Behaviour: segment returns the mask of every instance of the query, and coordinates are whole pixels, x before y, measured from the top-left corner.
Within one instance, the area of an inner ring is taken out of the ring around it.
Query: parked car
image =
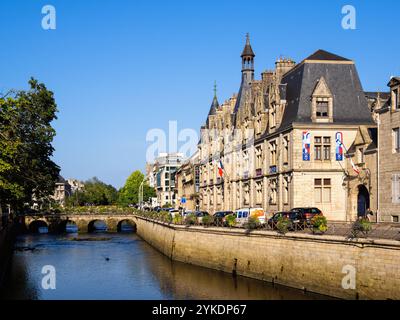
[[[214,224],[218,226],[225,226],[226,224],[225,218],[227,215],[234,214],[234,212],[232,211],[220,211],[218,212],[217,212],[213,215],[214,219]]]
[[[190,214],[195,214],[195,212],[190,210],[186,210],[183,212],[183,216],[185,217]]]
[[[294,212],[298,212],[300,215],[301,219],[305,221],[308,226],[311,222],[312,218],[316,215],[323,215],[322,211],[319,209],[315,207],[301,207],[297,208],[294,208],[289,211]]]
[[[176,209],[173,209],[168,211],[172,218],[173,218],[177,215],[180,215],[180,211]]]
[[[236,210],[236,222],[238,226],[242,226],[247,222],[249,217],[254,217],[258,219],[261,225],[264,225],[266,222],[266,215],[264,209],[260,208],[244,208],[242,209]]]
[[[306,221],[303,216],[299,211],[291,211],[287,212],[278,212],[273,215],[268,221],[268,225],[273,229],[276,229],[279,219],[283,217],[287,218],[289,220],[288,229],[291,230],[296,230],[303,229],[305,224],[306,224]]]
[[[197,217],[197,221],[200,225],[201,224],[204,216],[209,216],[209,213],[205,211],[197,211],[196,210],[195,215]]]
[[[268,220],[268,226],[272,228],[272,229],[276,229],[276,226],[280,218],[285,217],[289,219],[290,213],[291,212],[277,212],[269,219]]]

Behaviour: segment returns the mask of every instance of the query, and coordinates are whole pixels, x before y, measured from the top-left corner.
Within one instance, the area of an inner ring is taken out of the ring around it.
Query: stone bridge
[[[128,224],[132,226],[134,231],[136,230],[136,225],[133,214],[39,214],[35,215],[25,215],[20,217],[20,223],[28,230],[32,232],[37,232],[38,227],[47,226],[50,232],[64,232],[67,224],[75,224],[78,228],[78,232],[90,232],[94,231],[94,225],[96,221],[105,223],[108,232],[117,232],[121,230],[121,224]]]

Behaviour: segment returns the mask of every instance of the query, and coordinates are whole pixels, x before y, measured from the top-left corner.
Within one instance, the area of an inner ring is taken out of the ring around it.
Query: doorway
[[[360,185],[359,187],[358,185],[358,196],[357,209],[357,213],[358,217],[364,217],[368,208],[370,208],[370,197],[369,192],[365,186],[364,185]]]

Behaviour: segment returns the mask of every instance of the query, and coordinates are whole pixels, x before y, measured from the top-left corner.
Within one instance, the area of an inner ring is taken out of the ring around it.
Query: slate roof
[[[381,99],[385,100],[390,98],[390,92],[369,92],[365,92],[365,96],[370,99],[376,99],[378,97],[378,93]]]
[[[246,40],[246,44],[241,55],[241,57],[248,56],[255,57],[255,55],[253,51],[250,43],[250,39],[248,34],[247,33]]]
[[[307,58],[304,60],[316,60],[335,61],[351,61],[351,60],[326,51],[321,49],[319,49]]]
[[[368,131],[370,137],[372,141],[368,147],[367,147],[366,151],[374,150],[377,149],[378,145],[378,129],[376,128],[369,128]]]
[[[284,75],[281,82],[287,84],[286,93],[287,106],[286,106],[281,125],[282,129],[289,126],[293,123],[311,123],[311,97],[318,81],[323,76],[333,96],[333,123],[340,124],[373,124],[372,117],[368,107],[368,103],[361,85],[355,65],[352,63],[306,63],[311,57],[320,59],[324,57],[329,60],[335,57],[341,61],[350,61],[350,60],[319,50],[293,69]]]
[[[217,111],[217,110],[219,107],[219,105],[218,100],[216,95],[215,94],[211,105],[210,108],[207,118],[206,122],[207,128],[209,124],[209,116],[212,115],[216,115]]]
[[[365,152],[372,152],[376,150],[378,146],[378,130],[375,126],[375,128],[368,128],[367,131],[371,141],[367,147],[364,151]],[[356,151],[356,147],[353,143],[348,150],[348,152],[346,153],[350,155],[355,153]]]
[[[389,87],[392,87],[390,86],[396,85],[400,83],[400,77],[392,77],[388,84]]]
[[[251,84],[244,80],[242,76],[242,82],[239,91],[237,99],[234,110],[235,115],[236,114],[240,108],[244,105],[245,101],[245,97],[247,92],[249,92],[250,95],[251,89]]]

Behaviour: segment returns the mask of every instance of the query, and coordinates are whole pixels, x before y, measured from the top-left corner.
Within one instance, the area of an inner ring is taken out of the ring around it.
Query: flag
[[[343,136],[340,134],[336,136],[336,142],[339,148],[340,147],[341,147],[346,150],[346,153],[348,153],[348,151],[344,144],[343,143]],[[350,160],[352,168],[357,175],[360,173],[360,172],[359,168],[355,165],[352,158],[350,156]]]
[[[308,131],[304,131],[303,134],[302,142],[303,146],[303,161],[310,161],[310,156],[311,138],[311,133]]]
[[[354,171],[358,174],[360,173],[360,171],[356,165],[354,163],[352,159],[353,158],[350,158],[351,164]]]
[[[224,167],[221,160],[219,160],[217,166],[218,164],[218,173],[220,177],[222,177],[224,172]]]

